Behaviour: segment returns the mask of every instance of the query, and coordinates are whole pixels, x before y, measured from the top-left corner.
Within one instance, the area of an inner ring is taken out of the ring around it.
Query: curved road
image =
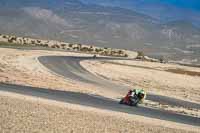
[[[0,82],[0,91],[12,92],[31,96],[44,98],[47,99],[59,101],[76,104],[84,105],[97,108],[133,114],[154,118],[170,121],[187,124],[191,125],[200,126],[200,118],[189,116],[174,113],[174,112],[153,109],[146,107],[132,107],[121,105],[116,101],[111,99],[99,96],[85,94],[54,90],[51,90],[43,88],[36,88],[24,86],[4,84]],[[106,89],[112,91],[116,91],[125,94],[128,88],[114,84],[104,79],[98,77],[92,74],[79,65],[81,60],[88,60],[93,58],[85,57],[57,57],[49,56],[47,57],[39,57],[39,61],[45,66],[56,73],[71,79],[80,81],[81,82],[85,82],[102,86]],[[176,99],[171,99],[167,97],[158,96],[152,95],[148,95],[148,99],[164,102],[168,102],[168,103],[182,106],[182,102],[183,102],[185,106],[189,107],[190,106],[194,107],[195,104],[184,101],[180,101]],[[100,60],[106,60],[109,58],[97,58]],[[199,106],[197,103],[197,109]]]
[[[102,78],[96,76],[92,74],[80,65],[80,61],[85,60],[94,60],[94,58],[89,57],[85,57],[63,56],[45,56],[43,57],[39,57],[39,61],[46,67],[52,71],[67,78],[78,81],[83,82],[89,83],[101,86],[106,90],[104,91],[111,91],[116,92],[116,91],[122,94],[125,94],[130,88],[125,87],[123,86],[117,85],[109,81]],[[80,97],[76,97],[76,98],[72,100],[73,101],[71,102],[79,100],[79,104],[86,105],[84,104],[94,107],[107,109],[112,110],[134,114],[151,117],[161,119],[173,121],[188,124],[196,125],[200,125],[200,119],[198,118],[177,114],[170,112],[152,109],[145,107],[136,108],[132,108],[124,106],[118,104],[114,101],[100,97],[90,97],[86,96],[84,99],[84,95],[80,101]],[[200,109],[200,105],[198,104],[185,101],[167,97],[154,95],[155,94],[148,94],[147,99],[168,104],[177,106],[181,106],[189,108],[196,108]],[[115,58],[111,58],[97,57],[99,58],[95,58],[95,60],[110,60],[108,59],[114,60],[118,60]],[[83,95],[85,94],[80,94]]]
[[[103,91],[106,91],[117,92],[124,95],[126,94],[128,90],[133,89],[131,88],[125,87],[121,85],[117,84],[115,84],[103,78],[98,77],[92,74],[80,65],[80,61],[87,60],[119,60],[119,58],[98,57],[98,58],[85,57],[65,56],[42,56],[44,57],[39,57],[39,61],[46,67],[52,71],[56,73],[65,77],[65,78],[69,78],[76,81],[84,82],[97,85],[102,86]],[[200,109],[200,104],[190,102],[164,96],[161,96],[153,94],[148,94],[147,96],[147,100],[149,100],[161,103],[188,108],[193,108]]]

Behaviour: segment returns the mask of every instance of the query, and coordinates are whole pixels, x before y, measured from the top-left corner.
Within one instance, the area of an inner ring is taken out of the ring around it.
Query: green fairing
[[[138,95],[140,93],[144,94],[144,98],[139,101],[140,104],[143,103],[145,98],[146,98],[146,94],[144,90],[142,89],[135,89],[135,94]],[[134,91],[134,90],[133,89],[133,91]]]
[[[141,93],[145,94],[144,90],[140,89],[135,89],[136,96],[137,95],[140,93]]]

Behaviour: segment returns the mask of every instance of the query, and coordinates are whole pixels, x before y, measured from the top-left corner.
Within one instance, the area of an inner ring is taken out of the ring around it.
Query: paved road
[[[154,118],[181,123],[198,126],[200,126],[200,118],[182,115],[167,111],[153,109],[146,107],[131,107],[123,105],[118,104],[118,101],[103,97],[99,96],[90,95],[79,93],[67,92],[65,91],[51,90],[43,88],[36,88],[24,86],[4,84],[5,83],[0,83],[0,91],[12,92],[16,93],[21,94],[37,97],[64,102],[88,106],[97,108],[133,114]],[[125,94],[128,89],[122,86],[117,85],[107,80],[98,77],[92,74],[86,70],[78,63],[82,60],[88,60],[93,58],[85,57],[57,57],[49,56],[47,57],[40,57],[39,60],[42,64],[51,70],[61,75],[81,82],[85,82],[102,86],[106,89],[112,91],[116,91],[120,93]],[[158,96],[154,95],[148,95],[148,99],[157,101],[168,102],[171,104],[176,104],[181,105],[183,101],[179,101],[175,99],[171,99],[167,97]],[[99,58],[99,60],[105,60],[108,58]],[[189,106],[189,103],[186,102],[184,105]],[[196,104],[190,103],[192,107]]]
[[[101,86],[104,88],[102,88],[103,90],[101,91],[106,91],[117,92],[124,95],[128,92],[127,91],[131,89],[132,88],[124,87],[125,86],[115,84],[107,80],[96,76],[92,74],[80,65],[80,61],[85,60],[94,60],[93,58],[89,57],[84,57],[64,56],[43,56],[45,57],[40,57],[39,60],[42,64],[52,71],[67,78],[78,81],[83,82],[89,83]],[[184,107],[189,108],[193,108],[200,109],[200,104],[198,104],[173,98],[170,98],[165,96],[161,96],[153,94],[148,94],[147,96],[147,100],[151,100],[157,102],[171,105]],[[100,57],[95,59],[96,60],[110,60],[108,59],[114,60],[118,60],[114,58],[109,58]]]
[[[69,92],[56,90],[52,90],[43,88],[38,88],[23,86],[16,85],[12,85],[1,83],[0,84],[0,91],[11,92],[25,95],[43,98],[53,100],[70,103],[88,106],[103,109],[114,111],[122,112],[126,113],[133,114],[154,118],[170,121],[187,124],[196,126],[200,126],[200,119],[194,117],[177,114],[170,112],[169,112],[158,110],[153,109],[145,107],[131,107],[123,105],[118,104],[118,102],[111,99],[105,98],[104,97],[91,95],[79,93]]]

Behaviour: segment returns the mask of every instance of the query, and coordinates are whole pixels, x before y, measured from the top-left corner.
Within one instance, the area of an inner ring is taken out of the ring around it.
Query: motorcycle
[[[140,99],[136,96],[130,96],[129,100],[125,100],[126,98],[125,97],[120,100],[119,104],[123,104],[131,106],[137,106],[140,101]]]

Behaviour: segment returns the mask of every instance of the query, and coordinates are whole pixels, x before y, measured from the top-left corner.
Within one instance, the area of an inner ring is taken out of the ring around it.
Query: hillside
[[[195,59],[197,61],[191,63],[198,63],[200,59],[198,54],[199,50],[186,49],[188,45],[198,45],[200,42],[200,29],[198,28],[190,22],[185,22],[185,20],[174,21],[162,24],[156,19],[140,13],[128,9],[98,5],[92,5],[83,3],[77,0],[59,0],[59,3],[52,0],[45,1],[33,0],[28,1],[24,0],[17,1],[11,0],[2,0],[0,3],[0,25],[0,32],[6,34],[12,34],[20,36],[27,36],[42,39],[50,39],[70,42],[73,43],[94,44],[97,46],[128,49],[133,50],[143,50],[147,55],[158,56],[167,56],[171,60],[176,60],[180,61],[185,59],[187,60],[191,60]]]

